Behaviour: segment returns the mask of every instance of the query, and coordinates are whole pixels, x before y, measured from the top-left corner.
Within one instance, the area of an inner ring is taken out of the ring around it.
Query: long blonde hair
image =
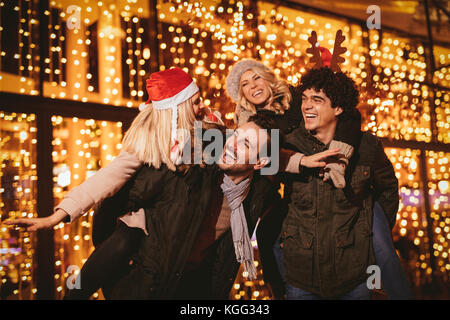
[[[273,72],[257,66],[255,66],[247,70],[251,70],[268,82],[269,84],[270,95],[269,100],[266,105],[270,109],[280,114],[284,114],[284,112],[290,108],[291,95],[290,93],[288,84],[284,81],[277,78]],[[252,112],[254,115],[256,112],[256,106],[246,99],[242,89],[242,86],[239,84],[238,102],[237,103],[236,109],[242,108],[243,109]]]
[[[168,168],[175,172],[177,168],[170,158],[171,138],[171,121],[172,113],[171,109],[164,110],[154,109],[150,104],[145,110],[141,111],[133,121],[130,127],[125,134],[122,144],[124,150],[134,155],[142,162],[159,169],[162,163],[166,164]],[[184,102],[178,105],[178,121],[177,128],[178,134],[177,138],[182,148],[187,139],[186,134],[193,136],[195,117],[193,108],[192,97]]]

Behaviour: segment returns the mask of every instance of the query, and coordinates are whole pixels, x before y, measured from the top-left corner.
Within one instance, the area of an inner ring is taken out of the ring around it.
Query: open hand
[[[41,218],[20,218],[12,220],[2,222],[6,225],[14,225],[14,226],[26,228],[27,231],[35,231],[43,229],[49,229],[61,222],[66,215],[65,211],[58,209],[55,213],[50,216]]]
[[[336,149],[328,150],[308,156],[304,156],[301,160],[300,164],[305,167],[312,168],[319,167],[323,167],[328,163],[325,160],[328,158],[330,158],[338,155],[340,150],[339,148]]]
[[[5,220],[4,224],[9,225],[13,225],[18,227],[22,227],[26,228],[27,231],[36,231],[42,229],[48,229],[54,226],[48,216],[44,218],[22,218],[6,221]]]

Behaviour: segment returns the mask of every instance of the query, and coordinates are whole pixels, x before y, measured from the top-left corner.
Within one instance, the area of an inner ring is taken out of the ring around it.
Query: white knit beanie
[[[240,85],[240,80],[243,73],[250,69],[254,67],[259,67],[265,69],[270,72],[272,71],[261,62],[251,59],[244,59],[234,64],[226,80],[226,92],[235,103],[239,102],[238,101],[238,97]]]

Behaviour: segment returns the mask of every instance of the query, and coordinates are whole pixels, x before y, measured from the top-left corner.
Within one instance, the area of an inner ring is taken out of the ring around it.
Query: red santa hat
[[[199,91],[198,87],[190,76],[180,68],[173,68],[162,71],[152,73],[146,83],[146,87],[149,97],[148,101],[145,103],[151,103],[154,109],[164,110],[167,109],[172,109],[171,130],[171,160],[177,165],[181,160],[181,152],[182,148],[177,140],[177,130],[178,110],[177,106],[190,98]],[[141,111],[147,107],[147,104],[142,104],[138,107]]]

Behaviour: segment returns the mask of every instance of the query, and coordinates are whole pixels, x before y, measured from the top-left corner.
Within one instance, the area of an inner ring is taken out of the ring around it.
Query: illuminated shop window
[[[80,184],[100,169],[110,163],[113,159],[120,152],[122,136],[122,122],[95,121],[91,119],[65,118],[58,116],[52,116],[53,128],[53,150],[52,154],[54,166],[53,171],[53,188],[55,204],[59,203],[70,189]],[[92,219],[93,212],[92,210],[69,225],[61,224],[55,226],[55,287],[57,291],[57,298],[62,298],[66,289],[66,283],[69,276],[68,269],[71,265],[80,268],[93,250],[91,235]],[[98,298],[98,293],[93,297]]]
[[[0,220],[26,217],[32,218],[37,216],[36,211],[36,127],[34,114],[0,112]],[[7,227],[3,224],[0,228],[0,299],[34,299],[36,292],[34,272],[35,266],[33,257],[36,240],[35,234],[24,230]]]

